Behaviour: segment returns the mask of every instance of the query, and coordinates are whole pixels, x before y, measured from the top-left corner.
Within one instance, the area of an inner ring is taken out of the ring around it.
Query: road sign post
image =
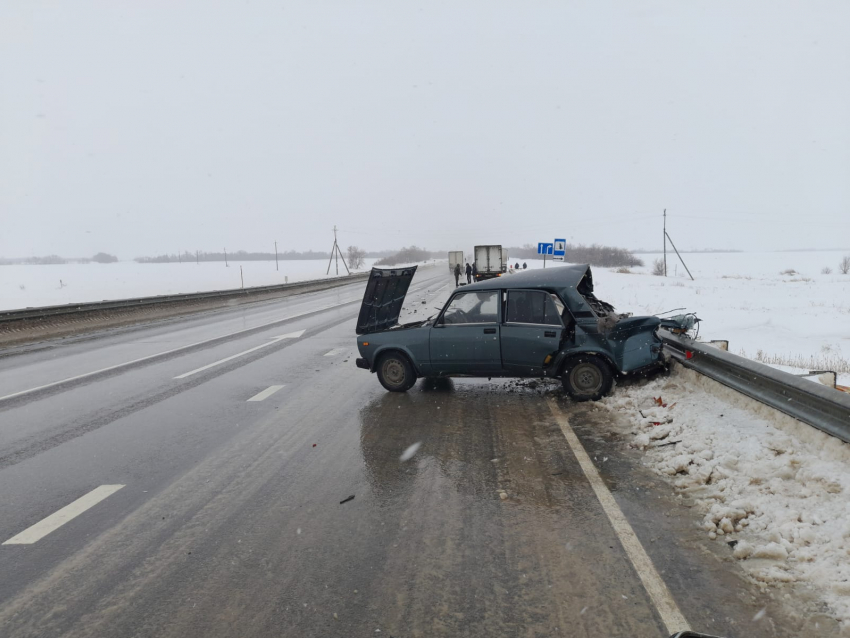
[[[538,251],[537,249],[538,254],[543,254],[544,268],[546,267],[546,254],[550,255],[553,254],[553,243],[546,243],[540,242],[542,243],[538,243]]]
[[[562,262],[565,261],[565,257],[566,239],[555,239],[553,243],[553,260]]]

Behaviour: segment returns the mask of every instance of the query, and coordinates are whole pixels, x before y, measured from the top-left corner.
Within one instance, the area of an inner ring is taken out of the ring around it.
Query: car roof
[[[555,289],[562,290],[576,287],[587,274],[590,280],[590,266],[586,264],[568,265],[517,272],[463,286],[459,291],[491,290],[498,289],[537,288]]]

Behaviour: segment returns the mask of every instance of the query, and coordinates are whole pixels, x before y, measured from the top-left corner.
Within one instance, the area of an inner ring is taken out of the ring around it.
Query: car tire
[[[378,378],[383,387],[390,392],[404,392],[413,387],[416,381],[416,375],[414,370],[407,357],[400,353],[396,352],[391,352],[380,357],[376,369]]]
[[[579,355],[567,361],[561,378],[564,389],[572,399],[579,402],[599,399],[607,394],[613,386],[613,375],[611,367],[607,361],[597,355]]]

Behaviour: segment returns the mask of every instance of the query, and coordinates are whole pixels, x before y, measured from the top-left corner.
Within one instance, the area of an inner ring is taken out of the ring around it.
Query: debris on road
[[[355,495],[351,495],[349,496],[341,501],[340,500],[340,504],[343,504],[348,502],[354,499],[355,497]]]
[[[676,440],[678,441],[671,441],[658,444],[653,447],[661,447],[673,445],[683,442],[680,440]]]
[[[411,459],[416,453],[422,445],[421,441],[413,444],[406,448],[399,458],[400,462],[405,462]]]

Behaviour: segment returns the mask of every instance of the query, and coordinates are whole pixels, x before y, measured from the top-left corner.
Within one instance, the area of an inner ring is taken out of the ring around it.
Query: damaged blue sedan
[[[698,320],[691,314],[664,320],[656,316],[637,317],[615,313],[612,306],[594,297],[592,273],[589,265],[573,265],[525,272],[459,287],[436,316],[420,321],[398,325],[399,314],[417,267],[371,270],[357,323],[358,367],[377,373],[380,383],[389,391],[402,392],[411,388],[419,377],[559,377],[566,392],[576,401],[596,400],[610,392],[615,376],[647,372],[664,366],[665,360],[657,331],[661,326],[684,332]]]

